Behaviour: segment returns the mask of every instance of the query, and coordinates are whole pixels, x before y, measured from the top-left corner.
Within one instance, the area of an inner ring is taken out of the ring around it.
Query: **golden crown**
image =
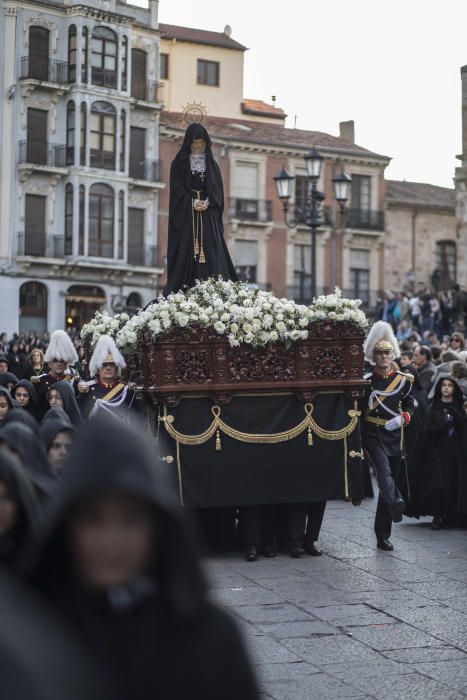
[[[180,124],[186,129],[190,124],[195,123],[202,124],[204,120],[207,115],[207,108],[203,103],[199,102],[193,102],[189,103],[186,103],[183,109],[182,114],[180,118]]]

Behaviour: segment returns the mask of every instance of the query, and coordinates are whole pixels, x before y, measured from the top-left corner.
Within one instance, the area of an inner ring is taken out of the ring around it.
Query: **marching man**
[[[375,520],[375,530],[378,548],[387,551],[393,550],[393,546],[389,539],[393,522],[400,522],[406,506],[398,487],[398,480],[402,472],[402,460],[404,456],[404,428],[410,421],[414,408],[414,402],[411,393],[413,376],[391,369],[391,362],[400,355],[398,344],[391,327],[387,322],[378,320],[370,330],[364,346],[365,360],[374,366],[374,371],[363,376],[372,383],[364,396],[362,410],[362,439],[364,451],[369,462],[374,467],[379,489],[379,496]]]
[[[100,411],[104,411],[125,422],[129,422],[130,411],[136,411],[135,392],[133,386],[122,381],[121,374],[126,364],[112,337],[108,336],[102,336],[97,343],[89,364],[90,375],[94,378],[89,382],[80,381],[78,385],[80,410],[85,418],[91,418]]]
[[[50,371],[31,378],[32,383],[35,385],[38,398],[38,403],[41,413],[44,414],[49,407],[46,400],[47,393],[52,387],[56,383],[62,380],[67,380],[73,385],[74,381],[79,377],[73,365],[78,361],[78,356],[75,348],[68,334],[63,330],[55,330],[51,335],[49,344],[44,358],[47,363]]]

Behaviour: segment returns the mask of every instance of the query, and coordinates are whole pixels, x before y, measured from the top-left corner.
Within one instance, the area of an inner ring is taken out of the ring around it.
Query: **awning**
[[[98,296],[90,296],[70,295],[66,295],[65,299],[69,302],[79,302],[92,303],[99,304],[106,303],[106,297]]]

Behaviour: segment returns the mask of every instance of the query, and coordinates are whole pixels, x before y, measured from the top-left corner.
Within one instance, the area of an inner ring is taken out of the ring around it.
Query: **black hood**
[[[17,402],[12,398],[10,393],[6,387],[4,386],[0,386],[0,395],[6,397],[7,400],[10,406],[10,410],[14,408],[17,408],[18,406]],[[4,376],[6,375],[0,375],[0,377]]]
[[[31,429],[36,434],[38,427],[38,423],[33,414],[19,407],[16,407],[10,410],[9,410],[1,426],[5,426],[11,423],[19,423],[24,425]]]
[[[15,392],[18,387],[23,387],[29,394],[31,398],[31,401],[34,405],[37,401],[37,396],[35,388],[29,380],[25,379],[20,379],[15,385],[12,389],[11,392],[12,397],[15,398]]]
[[[171,196],[175,194],[177,199],[180,193],[180,187],[191,194],[191,172],[189,158],[191,151],[191,145],[195,139],[203,139],[206,144],[205,154],[206,162],[206,190],[211,204],[223,210],[223,188],[221,174],[212,152],[212,141],[207,131],[201,124],[193,123],[187,129],[180,149],[175,156],[172,167],[174,177],[171,175]],[[172,192],[174,188],[179,192]]]
[[[48,410],[42,418],[41,425],[50,420],[59,421],[67,424],[72,427],[71,421],[68,415],[63,408],[59,407],[53,407]]]
[[[49,391],[56,390],[60,393],[64,403],[63,409],[69,417],[72,423],[76,427],[81,426],[84,422],[79,409],[76,399],[73,387],[68,380],[62,380],[51,385]]]
[[[0,441],[6,444],[11,451],[18,455],[24,468],[33,484],[43,493],[48,494],[52,491],[55,485],[56,481],[50,468],[45,450],[42,444],[34,432],[23,423],[13,422],[3,426],[0,430]]]
[[[58,433],[66,431],[71,432],[75,431],[69,420],[62,420],[55,418],[50,418],[46,421],[43,421],[39,429],[39,433],[45,448],[47,451]]]
[[[8,383],[14,383],[15,385],[19,382],[18,378],[14,373],[10,372],[8,372],[0,374],[0,386],[5,388]]]
[[[124,425],[115,426],[115,421],[99,415],[77,435],[65,470],[46,517],[40,545],[31,568],[31,580],[47,594],[59,587],[73,584],[66,532],[67,521],[77,505],[89,498],[112,494],[122,494],[142,501],[154,508],[158,519],[159,536],[157,562],[149,575],[156,583],[166,603],[176,615],[183,617],[196,614],[204,600],[205,586],[198,562],[194,540],[194,525],[179,504],[176,490],[166,470],[168,466],[159,459],[158,450],[153,441],[143,435],[142,425],[137,430]]]
[[[446,380],[446,379],[452,382],[454,386],[453,402],[457,407],[462,408],[464,402],[463,393],[456,379],[450,376],[440,376],[436,384],[434,392],[434,403],[439,404],[446,405],[441,398],[441,387],[442,381]]]

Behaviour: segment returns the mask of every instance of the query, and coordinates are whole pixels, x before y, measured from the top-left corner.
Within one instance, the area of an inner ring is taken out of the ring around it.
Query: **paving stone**
[[[281,603],[282,599],[273,592],[260,587],[241,587],[236,587],[213,591],[213,596],[220,604],[228,606],[251,605],[256,604]]]
[[[427,676],[447,685],[455,690],[465,694],[467,697],[467,654],[464,660],[436,661],[429,663],[417,664],[416,669],[419,673]]]
[[[291,650],[270,637],[263,635],[249,635],[246,639],[247,643],[247,647],[250,653],[253,664],[269,664],[297,662],[303,660]]]
[[[332,574],[324,574],[318,577],[322,582],[340,590],[352,592],[361,591],[392,590],[399,589],[398,585],[362,571],[358,571],[354,569],[353,571],[340,572]]]
[[[266,664],[256,664],[255,671],[262,683],[280,680],[288,680],[303,676],[307,676],[312,674],[321,673],[321,670],[306,662],[302,661],[297,662]]]
[[[304,678],[299,681],[292,680],[286,682],[264,683],[265,691],[270,694],[275,700],[332,700],[336,698],[361,698],[361,691],[357,690],[351,686],[335,678],[324,674],[316,674]]]
[[[447,660],[452,660],[463,659],[467,665],[467,653],[457,648],[450,646],[442,647],[414,647],[409,649],[383,650],[382,654],[389,659],[396,661],[402,664],[431,663],[437,661],[443,662]]]
[[[255,623],[280,622],[291,622],[303,620],[312,620],[313,616],[308,612],[296,606],[286,603],[263,605],[249,606],[241,606],[235,609],[236,614],[245,620]]]
[[[344,663],[367,663],[379,658],[379,654],[355,639],[344,635],[340,636],[327,636],[308,639],[303,639],[299,638],[293,639],[283,640],[283,644],[301,658],[319,667],[329,664]]]
[[[357,674],[360,678],[366,678],[384,676],[391,674],[403,673],[408,671],[405,667],[395,661],[380,656],[370,662],[364,663],[358,665],[358,671],[347,663],[329,664],[323,667],[328,674],[350,683],[352,682],[352,678]]]
[[[323,620],[332,620],[343,621],[356,616],[366,614],[373,610],[369,606],[364,604],[355,603],[351,604],[334,605],[315,607],[316,606],[303,605],[304,609],[309,611],[313,615]]]
[[[404,623],[379,626],[359,627],[353,628],[353,637],[365,643],[373,649],[381,650],[431,646],[443,646],[443,642],[431,635],[416,629]]]
[[[304,638],[314,635],[334,635],[339,633],[336,628],[321,621],[315,620],[307,621],[283,622],[264,624],[265,623],[257,624],[257,627],[264,633],[280,639],[284,639],[300,637]]]
[[[465,594],[465,583],[461,582],[444,579],[433,582],[425,583],[407,583],[406,588],[416,593],[418,593],[434,600],[447,600]]]
[[[456,700],[465,699],[465,695],[454,690],[448,689],[445,684],[417,673],[410,673],[403,675],[390,675],[366,678],[360,677],[356,674],[355,678],[350,682],[357,688],[372,695],[380,700],[408,699],[413,700],[439,700],[440,697],[444,700]]]

